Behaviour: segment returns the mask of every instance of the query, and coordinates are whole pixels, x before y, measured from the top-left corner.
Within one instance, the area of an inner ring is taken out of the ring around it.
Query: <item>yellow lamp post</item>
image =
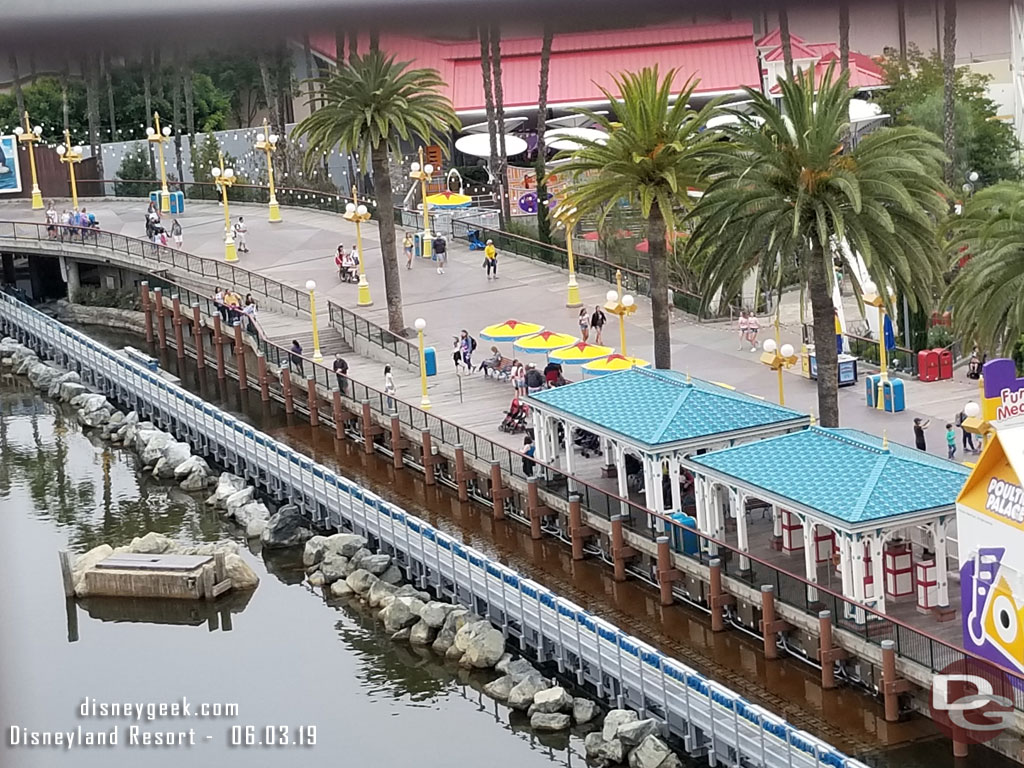
[[[171,134],[171,127],[165,126],[161,129],[158,111],[153,113],[155,127],[146,127],[147,141],[157,146],[160,167],[161,181],[160,208],[162,213],[170,213],[170,195],[167,182],[164,153],[164,144],[169,138]]]
[[[798,358],[792,345],[787,343],[781,345],[779,319],[778,313],[774,323],[775,331],[775,339],[766,339],[762,346],[763,351],[759,361],[778,373],[778,399],[780,405],[785,406],[783,373],[783,369],[791,367],[797,362]]]
[[[566,237],[568,272],[567,299],[566,308],[577,308],[582,306],[576,277],[572,238],[578,212],[575,207],[570,208],[558,207],[552,214],[560,228],[564,229]]]
[[[315,296],[316,282],[311,279],[306,282],[305,287],[309,293],[310,309],[312,324],[313,351],[312,360],[318,363],[323,361],[323,357],[319,345],[316,308],[315,301]]]
[[[422,258],[432,258],[432,245],[429,218],[429,205],[427,199],[427,182],[431,177],[434,170],[431,164],[425,164],[423,148],[421,146],[418,151],[419,162],[412,162],[410,178],[420,181],[424,224],[423,229],[421,254]]]
[[[428,396],[427,385],[427,377],[425,363],[424,331],[426,327],[426,321],[422,318],[417,318],[413,324],[418,334],[418,339],[421,380],[421,409],[428,410],[432,407]]]
[[[72,198],[73,208],[77,210],[78,206],[77,187],[76,179],[74,169],[74,165],[82,161],[82,148],[79,146],[71,146],[69,130],[65,130],[65,144],[57,146],[56,150],[60,157],[61,162],[66,163],[68,167]]]
[[[885,300],[879,293],[876,284],[869,280],[862,287],[864,293],[863,298],[865,304],[876,307],[878,311],[878,331],[880,374],[879,390],[876,399],[876,410],[884,410],[884,384],[888,381],[887,368],[887,357],[885,345],[884,323],[885,315]]]
[[[225,223],[225,261],[235,263],[238,259],[237,252],[230,221],[228,190],[236,180],[233,169],[224,167],[223,153],[219,153],[219,165],[211,170],[214,181],[221,192]]]
[[[617,270],[616,276],[617,282],[617,290],[611,290],[607,292],[604,310],[619,317],[620,339],[620,352],[623,356],[627,356],[625,325],[625,318],[636,312],[636,307],[634,297],[628,294],[622,296],[621,279],[621,270]]]
[[[278,223],[282,221],[276,195],[272,163],[272,153],[276,150],[279,139],[278,135],[270,133],[268,119],[264,118],[263,133],[258,133],[255,148],[265,152],[268,171],[269,201],[269,223]]]
[[[361,235],[361,224],[369,220],[371,216],[366,206],[358,202],[356,186],[352,186],[352,193],[353,201],[347,204],[344,218],[356,224],[357,252],[359,263],[359,276],[357,305],[361,307],[367,307],[372,305],[369,285],[366,278]]]
[[[20,126],[14,129],[18,141],[24,143],[27,147],[30,163],[32,186],[32,210],[38,210],[43,209],[44,205],[40,189],[38,185],[36,164],[34,154],[34,144],[39,141],[42,131],[41,126],[30,127],[29,114],[26,110],[23,115],[24,123],[24,129]]]

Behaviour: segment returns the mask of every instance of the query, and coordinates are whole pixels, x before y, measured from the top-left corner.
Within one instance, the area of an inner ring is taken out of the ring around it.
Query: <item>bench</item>
[[[489,376],[493,373],[494,377],[501,380],[509,380],[514,360],[503,356],[495,367],[488,366],[484,371],[485,376]]]

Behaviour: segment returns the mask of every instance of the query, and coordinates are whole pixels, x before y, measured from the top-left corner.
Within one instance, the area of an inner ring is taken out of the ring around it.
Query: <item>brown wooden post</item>
[[[662,606],[671,605],[674,601],[671,584],[681,576],[680,572],[674,568],[668,536],[659,536],[656,541],[657,545],[657,571],[660,593],[660,602]]]
[[[818,613],[819,623],[819,659],[821,666],[822,689],[832,689],[836,687],[835,676],[835,661],[847,658],[847,652],[833,644],[833,625],[830,611],[824,609]]]
[[[180,298],[177,294],[172,297],[172,321],[175,337],[177,359],[181,360],[185,358],[185,350],[182,323]]]
[[[401,432],[401,422],[398,413],[392,413],[390,423],[390,435],[391,447],[393,454],[393,466],[396,470],[404,468],[403,450],[408,446],[408,441],[403,438]]]
[[[623,521],[628,516],[619,514],[611,517],[611,544],[613,563],[613,579],[617,582],[622,582],[626,580],[625,560],[632,557],[638,553],[630,546],[626,545],[623,530]]]
[[[345,438],[344,425],[344,418],[340,391],[335,390],[332,392],[333,400],[332,407],[333,419],[335,426],[335,437],[340,440]]]
[[[315,378],[307,378],[307,406],[309,410],[309,416],[310,424],[313,428],[319,426],[319,400],[317,392]]]
[[[899,720],[899,695],[911,689],[908,681],[898,678],[896,668],[895,642],[891,640],[881,640],[882,660],[882,690],[884,703],[885,717],[886,722],[895,722]],[[954,739],[954,755],[959,756],[966,756],[966,744]],[[958,749],[962,750],[963,754],[958,754]]]
[[[361,424],[364,441],[364,451],[367,455],[374,453],[374,434],[370,403],[367,399],[361,402]]]
[[[584,559],[584,543],[585,539],[595,534],[594,529],[583,524],[580,496],[572,493],[569,497],[569,528],[572,550],[572,560],[577,561]]]
[[[465,467],[464,447],[460,444],[454,445],[455,459],[455,479],[458,491],[458,498],[460,502],[464,502],[468,501],[468,474]]]
[[[222,322],[219,314],[214,316],[214,344],[216,356],[217,368],[217,379],[224,380],[226,376],[224,353],[223,345],[224,341],[222,333]]]
[[[286,414],[294,414],[294,409],[293,394],[291,384],[291,373],[289,369],[281,367],[280,374]]]
[[[511,489],[505,488],[503,484],[500,461],[492,460],[490,464],[490,493],[494,512],[493,517],[495,521],[501,521],[506,519],[505,500],[511,493]]]
[[[261,399],[262,402],[270,402],[269,381],[265,356],[262,351],[257,353],[258,378],[259,382]]]
[[[145,317],[145,334],[147,343],[152,343],[153,339],[153,333],[152,329],[153,319],[153,310],[148,281],[142,281],[140,284],[140,291],[142,307]]]
[[[537,478],[532,476],[527,479],[528,496],[527,494],[527,510],[530,523],[531,535],[531,539],[538,540],[542,538],[542,519],[545,512],[548,508],[539,502],[539,494],[537,484]]]
[[[421,433],[422,464],[424,468],[424,476],[425,484],[429,486],[436,484],[435,465],[437,463],[436,458],[433,454],[432,443],[432,435],[429,429],[423,429]]]
[[[156,306],[157,331],[159,343],[159,347],[162,351],[167,348],[166,337],[166,329],[164,321],[165,307],[164,309],[162,289],[158,287],[154,289],[154,301]]]
[[[773,660],[778,658],[777,634],[781,632],[789,632],[793,627],[789,623],[776,618],[774,585],[761,585],[762,609],[761,629],[764,647],[764,653],[766,660]]]
[[[720,632],[725,630],[725,625],[723,611],[724,607],[735,603],[735,597],[724,592],[722,581],[721,560],[713,557],[709,562],[709,594],[708,601],[711,612],[711,628],[713,632]]]
[[[203,320],[200,311],[200,304],[197,302],[192,304],[192,333],[196,351],[197,366],[201,371],[205,366],[204,331]]]
[[[245,361],[245,347],[243,342],[241,325],[234,325],[234,342],[236,358],[236,366],[239,378],[239,386],[241,391],[245,391],[248,385]]]

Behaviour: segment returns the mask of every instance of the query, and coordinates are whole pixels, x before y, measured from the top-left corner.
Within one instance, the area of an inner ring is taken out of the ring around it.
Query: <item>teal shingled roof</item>
[[[882,449],[882,439],[853,429],[829,429],[815,426],[808,429],[691,457],[692,461],[754,487],[760,487],[773,494],[852,525],[867,523],[903,514],[942,507],[952,507],[969,473],[965,466],[890,442],[888,449]]]
[[[685,376],[673,371],[634,368],[542,391],[530,397],[579,420],[619,434],[635,443],[651,447],[704,438],[745,429],[754,429],[777,423],[807,418],[804,414],[713,384],[695,379],[687,381]]]

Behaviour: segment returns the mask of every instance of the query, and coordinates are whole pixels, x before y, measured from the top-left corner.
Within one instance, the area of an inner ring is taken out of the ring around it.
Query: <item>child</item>
[[[946,423],[946,439],[948,451],[948,458],[951,460],[955,459],[956,451],[956,434],[952,423]]]

